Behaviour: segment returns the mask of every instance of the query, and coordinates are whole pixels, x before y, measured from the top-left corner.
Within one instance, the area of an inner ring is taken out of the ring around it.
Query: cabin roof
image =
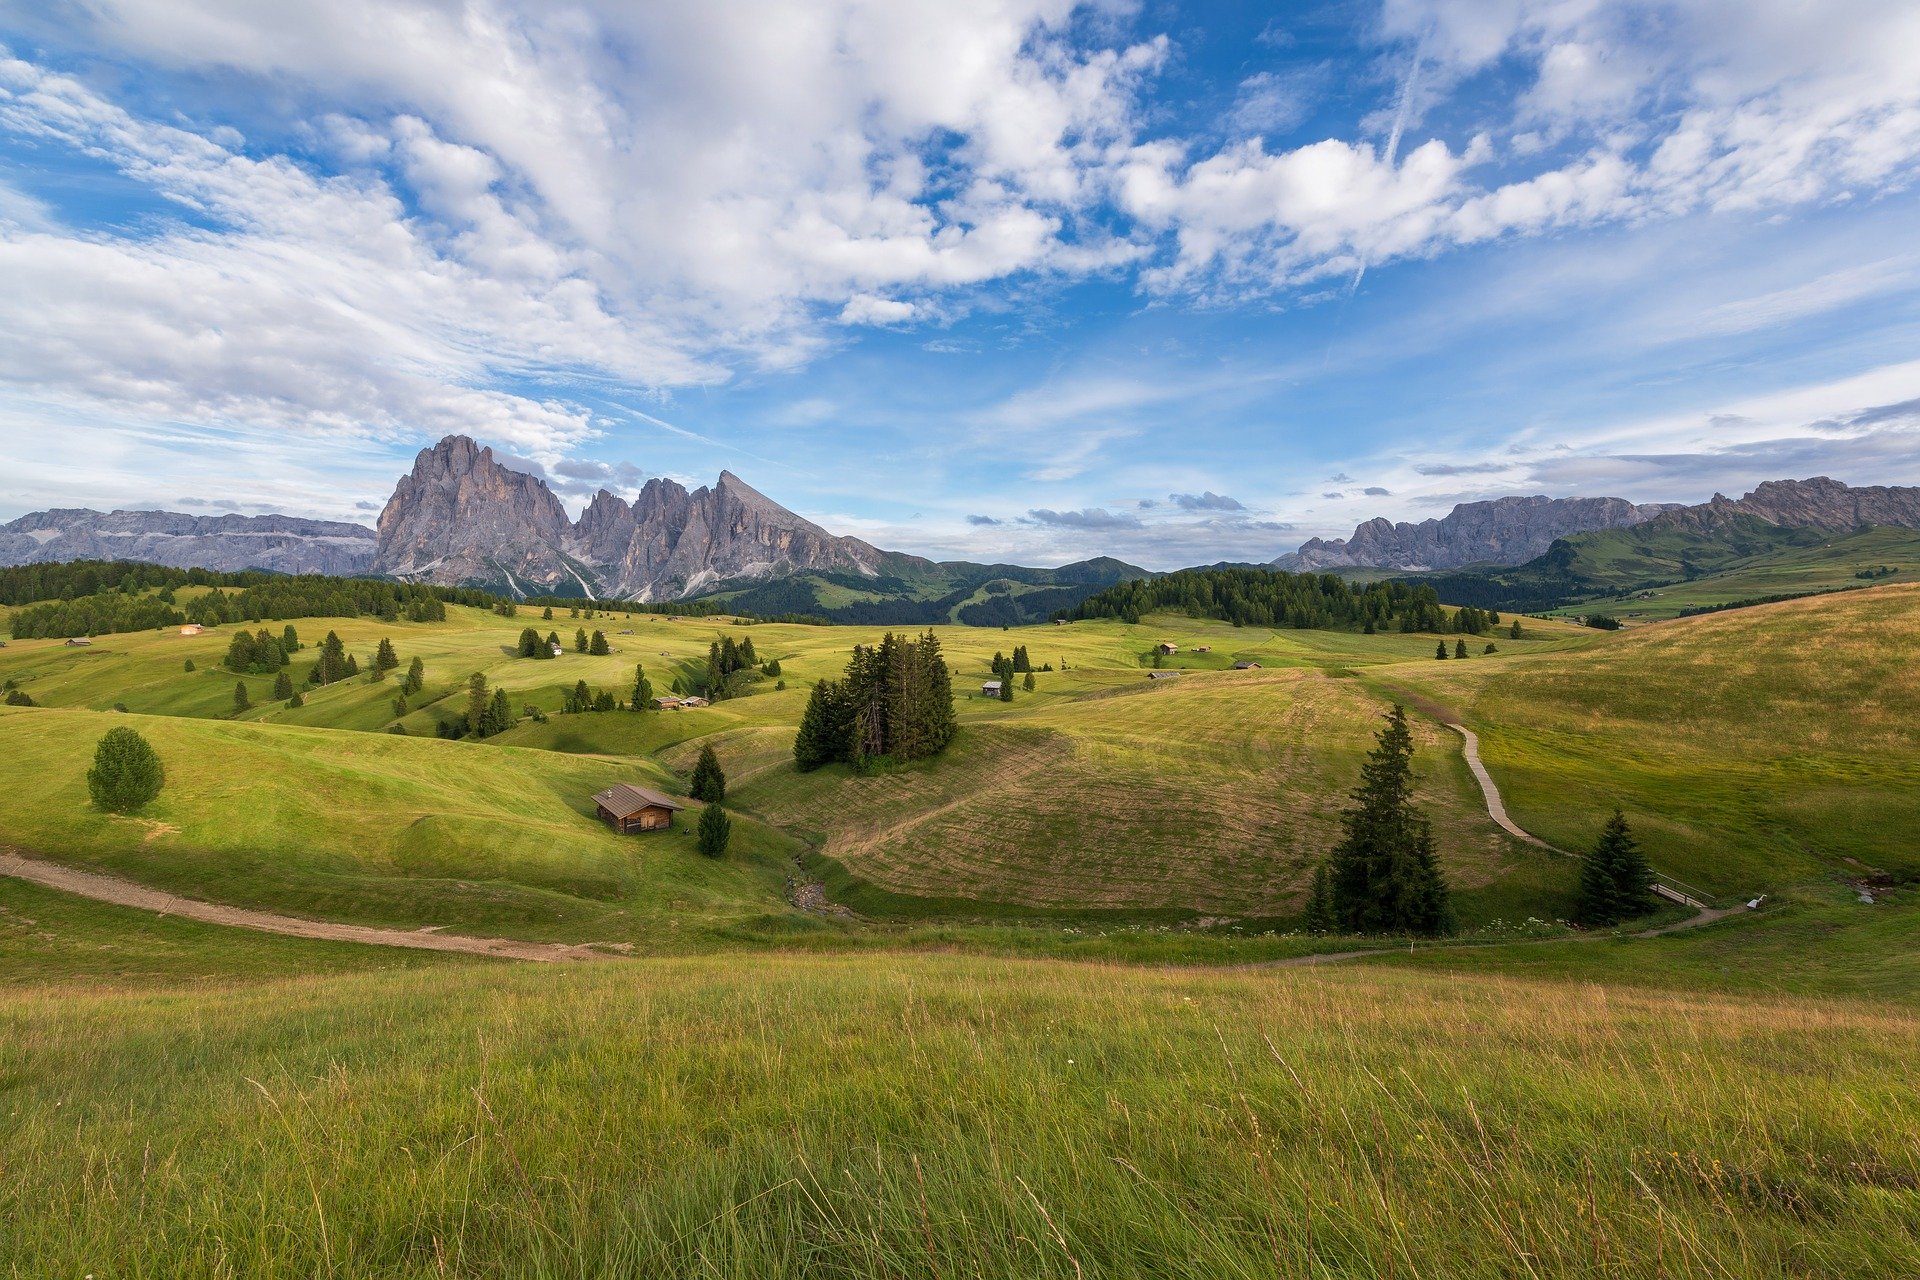
[[[676,811],[684,810],[684,805],[650,789],[629,784],[618,784],[592,797],[597,804],[619,819],[625,819],[646,809],[656,807]]]

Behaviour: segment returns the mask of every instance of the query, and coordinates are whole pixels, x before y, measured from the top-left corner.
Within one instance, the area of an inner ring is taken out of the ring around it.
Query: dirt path
[[[1480,758],[1478,737],[1474,732],[1456,721],[1443,721],[1447,726],[1462,735],[1465,744],[1464,755],[1472,773],[1481,788],[1489,815],[1503,830],[1523,842],[1558,853],[1562,852],[1519,827],[1509,816],[1497,787]]]
[[[0,846],[0,874],[102,902],[210,923],[297,937],[542,962],[604,958],[607,953],[589,944],[576,945],[474,937],[439,933],[429,929],[408,931],[308,920],[181,897],[115,877],[86,872],[22,855],[19,851]]]

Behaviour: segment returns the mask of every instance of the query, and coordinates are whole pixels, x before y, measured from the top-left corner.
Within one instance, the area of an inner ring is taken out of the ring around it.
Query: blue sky
[[[53,505],[287,512],[371,521],[416,449],[461,430],[546,477],[575,510],[600,485],[628,495],[652,474],[700,484],[726,468],[833,531],[932,556],[1048,563],[1107,553],[1153,567],[1272,556],[1375,515],[1418,520],[1503,492],[1693,501],[1772,478],[1829,474],[1854,483],[1920,483],[1920,10],[1879,2],[1496,0],[1274,5],[872,0],[550,4],[397,0],[262,5],[229,0],[0,1],[0,518]]]

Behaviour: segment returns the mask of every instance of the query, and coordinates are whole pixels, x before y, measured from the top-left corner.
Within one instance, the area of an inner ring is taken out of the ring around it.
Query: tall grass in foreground
[[[1193,974],[952,957],[722,958],[341,977],[181,995],[19,993],[0,1000],[0,1274],[128,1276],[658,1276],[1350,1277],[1909,1275],[1920,1250],[1920,1019],[1855,1005],[1671,995],[1402,973]]]

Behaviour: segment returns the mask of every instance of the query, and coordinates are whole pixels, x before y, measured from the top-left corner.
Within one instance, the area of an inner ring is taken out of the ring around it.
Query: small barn
[[[665,830],[670,827],[673,813],[682,811],[685,806],[653,790],[629,784],[619,784],[593,796],[598,817],[620,834]]]
[[[682,705],[682,699],[676,696],[664,695],[653,698],[653,705],[657,710],[676,709]]]
[[[1180,673],[1172,671],[1150,671],[1147,676],[1151,680],[1160,680],[1173,678]]]
[[[1162,642],[1157,647],[1157,652],[1163,655],[1172,655],[1178,653],[1178,646],[1171,642]]]
[[[1209,653],[1212,651],[1212,647],[1207,645],[1201,645],[1194,648],[1193,652],[1198,653]]]
[[[682,699],[681,706],[688,708],[697,708],[709,706],[709,700],[703,697],[697,696],[690,696]]]
[[[1234,670],[1257,670],[1261,669],[1261,664],[1253,661],[1244,660],[1234,663]]]
[[[67,639],[65,643],[67,647],[78,647],[89,646],[92,644],[92,640],[88,638],[78,637]]]
[[[981,692],[984,696],[996,698],[1001,695],[1003,686],[1000,680],[982,682]]]

